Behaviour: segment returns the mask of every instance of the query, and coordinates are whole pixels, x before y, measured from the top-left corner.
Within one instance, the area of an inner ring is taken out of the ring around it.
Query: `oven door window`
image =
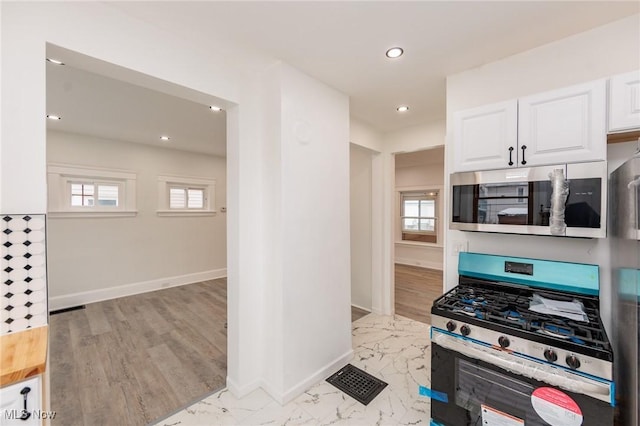
[[[529,426],[546,426],[550,423],[545,422],[537,413],[532,404],[532,395],[535,389],[530,383],[518,380],[459,358],[456,361],[456,380],[455,403],[466,411],[469,417],[469,425],[500,424],[516,425],[520,423]]]

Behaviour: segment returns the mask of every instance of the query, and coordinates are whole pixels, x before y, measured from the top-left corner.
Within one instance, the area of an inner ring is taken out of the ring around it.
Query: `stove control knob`
[[[557,356],[556,352],[551,349],[546,349],[544,352],[544,356],[546,360],[553,363],[553,362],[557,361]]]
[[[581,365],[579,360],[576,356],[572,355],[568,356],[567,355],[566,361],[567,365],[571,368],[574,369],[578,369],[580,366]]]
[[[501,348],[507,348],[510,344],[510,343],[509,339],[505,336],[501,336],[498,338],[498,342]]]
[[[470,334],[471,330],[469,326],[467,325],[463,325],[460,329],[460,331],[463,336],[467,336]]]
[[[447,322],[446,327],[448,331],[453,332],[457,327],[457,326],[455,322],[450,320],[450,321]]]

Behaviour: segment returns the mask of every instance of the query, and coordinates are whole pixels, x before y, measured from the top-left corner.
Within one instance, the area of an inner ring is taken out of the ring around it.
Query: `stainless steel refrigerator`
[[[626,426],[637,426],[640,418],[638,362],[640,335],[640,208],[640,153],[637,154],[611,173],[609,181],[609,196],[610,204],[609,215],[613,293],[612,302],[615,382],[616,381],[620,420],[619,424]]]

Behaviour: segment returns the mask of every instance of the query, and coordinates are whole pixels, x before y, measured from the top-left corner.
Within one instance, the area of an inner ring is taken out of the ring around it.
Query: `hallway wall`
[[[351,236],[351,305],[370,311],[372,307],[372,153],[367,149],[351,144],[350,149],[350,190],[351,208],[350,212]]]

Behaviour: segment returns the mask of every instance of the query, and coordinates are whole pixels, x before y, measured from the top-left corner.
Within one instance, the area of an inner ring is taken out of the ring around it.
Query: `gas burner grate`
[[[610,346],[599,318],[599,306],[597,298],[592,298],[544,290],[512,285],[505,283],[489,282],[465,277],[465,281],[434,302],[434,310],[448,311],[463,314],[468,317],[488,322],[497,326],[503,326],[528,332],[542,333],[551,338],[568,341],[579,345],[610,350]],[[570,301],[578,297],[583,304],[584,310],[588,318],[588,322],[581,322],[547,314],[542,314],[528,310],[534,292],[546,298],[562,301]]]
[[[348,364],[330,377],[326,381],[355,399],[364,405],[368,405],[388,384],[375,377],[352,365]]]

